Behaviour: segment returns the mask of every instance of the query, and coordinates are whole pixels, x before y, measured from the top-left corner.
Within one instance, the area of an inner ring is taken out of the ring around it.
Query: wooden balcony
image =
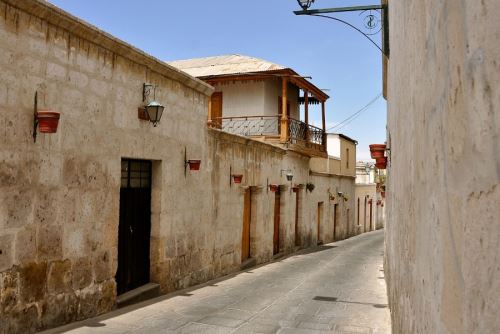
[[[219,129],[226,132],[238,135],[249,137],[278,145],[297,152],[313,157],[327,157],[325,132],[321,129],[298,120],[290,118],[283,119],[280,114],[275,116],[256,116],[224,117],[216,118],[209,120],[208,125],[213,128]]]

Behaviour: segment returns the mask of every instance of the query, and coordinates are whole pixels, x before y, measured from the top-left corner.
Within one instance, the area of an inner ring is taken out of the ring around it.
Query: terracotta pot
[[[198,171],[200,169],[201,161],[202,160],[189,160],[188,162],[190,169],[191,170]]]
[[[382,199],[383,198],[385,198],[385,191],[381,192]]]
[[[243,176],[244,175],[239,174],[235,174],[234,173],[233,178],[235,184],[240,184],[242,182]]]
[[[380,158],[376,158],[376,168],[381,169],[386,169],[387,162],[387,158],[385,157],[378,157]]]
[[[279,189],[279,185],[275,184],[270,184],[269,187],[272,192],[277,192]]]
[[[383,157],[385,153],[386,145],[384,144],[371,144],[370,146],[369,144],[371,155],[371,156],[373,159]]]
[[[60,113],[58,112],[50,111],[46,110],[42,110],[37,112],[37,115],[39,130],[42,133],[55,133],[57,132],[58,124],[60,117]]]
[[[295,193],[297,193],[299,191],[299,187],[292,187],[292,191]]]

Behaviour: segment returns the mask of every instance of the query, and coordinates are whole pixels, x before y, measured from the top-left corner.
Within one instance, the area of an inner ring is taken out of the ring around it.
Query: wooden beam
[[[326,126],[325,109],[325,102],[322,102],[322,126],[323,132],[322,143],[325,147],[326,149]]]
[[[309,117],[308,112],[309,112],[308,108],[309,104],[309,92],[308,90],[304,90],[304,107],[305,105],[304,119],[306,124],[305,133],[305,138],[308,143],[309,140]]]
[[[287,92],[288,80],[286,77],[282,77],[282,104],[281,127],[280,140],[283,144],[284,143],[288,141],[288,129],[287,108]]]
[[[325,102],[322,102],[322,127],[323,131],[326,131],[326,126],[325,109]]]

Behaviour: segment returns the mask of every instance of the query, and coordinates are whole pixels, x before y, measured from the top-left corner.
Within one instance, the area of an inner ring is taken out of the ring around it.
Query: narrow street
[[[390,333],[390,318],[382,269],[384,232],[376,231],[338,242],[303,251],[296,255],[205,284],[174,295],[164,296],[109,313],[93,319],[52,330],[48,333],[186,333]]]

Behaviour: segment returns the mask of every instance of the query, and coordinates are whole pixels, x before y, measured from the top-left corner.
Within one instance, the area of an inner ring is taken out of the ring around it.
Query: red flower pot
[[[292,191],[295,193],[297,193],[299,191],[299,187],[292,187]]]
[[[275,184],[270,184],[269,187],[272,192],[277,192],[279,189],[279,185]]]
[[[188,160],[188,165],[189,163],[190,170],[198,171],[200,169],[201,161],[202,160]]]
[[[55,133],[57,132],[58,124],[60,117],[60,113],[58,112],[42,110],[37,112],[37,116],[36,116],[38,121],[39,131],[42,133]]]
[[[381,192],[382,199],[383,198],[385,198],[385,191]]]
[[[377,158],[376,159],[376,164],[375,164],[378,169],[386,169],[387,162],[387,158],[385,157],[379,157]]]
[[[233,178],[235,184],[240,184],[242,182],[243,176],[244,175],[239,174],[235,174],[234,173]]]
[[[385,153],[386,145],[384,144],[371,144],[370,146],[369,144],[371,156],[374,159],[378,158],[383,157]]]

